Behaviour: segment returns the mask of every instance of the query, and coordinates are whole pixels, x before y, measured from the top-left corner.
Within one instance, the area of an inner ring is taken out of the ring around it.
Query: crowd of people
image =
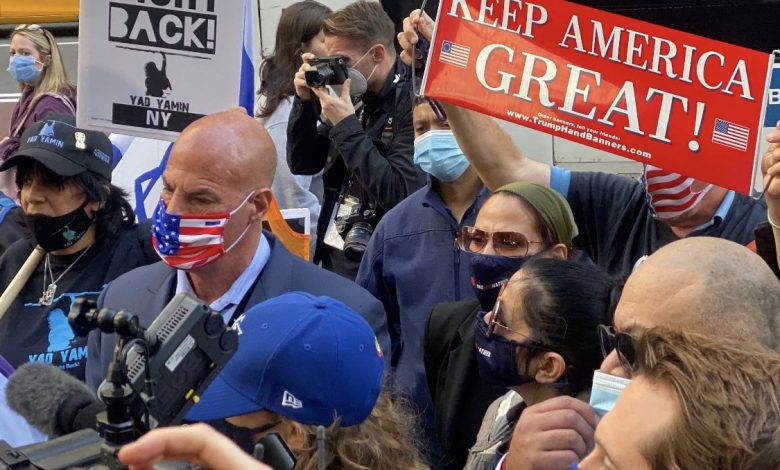
[[[108,374],[117,336],[97,330],[77,336],[66,318],[76,299],[87,297],[103,307],[134,312],[146,327],[176,294],[185,293],[202,300],[239,334],[238,350],[185,418],[189,426],[153,430],[120,451],[117,457],[132,469],[146,469],[163,459],[184,459],[213,469],[269,468],[252,457],[271,438],[281,440],[296,468],[375,469],[778,469],[780,462],[780,125],[767,137],[770,147],[762,159],[765,193],[759,199],[648,165],[640,181],[612,174],[572,171],[531,160],[489,116],[416,94],[424,60],[415,44],[432,36],[435,21],[417,9],[409,14],[399,35],[380,2],[358,0],[337,11],[313,0],[288,5],[279,20],[274,51],[263,59],[254,118],[241,107],[203,117],[187,127],[173,145],[162,178],[161,198],[149,221],[137,221],[125,192],[111,183],[113,148],[106,135],[75,126],[75,93],[51,33],[37,25],[21,25],[12,32],[9,71],[22,90],[7,138],[0,143],[0,278],[5,291],[0,302],[0,396],[12,370],[29,361],[58,366],[96,391]],[[308,208],[317,233],[312,237],[313,263],[296,256],[262,223],[274,199],[283,208]],[[0,400],[0,438],[17,447],[42,438]],[[337,86],[311,83],[317,57],[337,57],[347,79]],[[183,222],[209,228],[192,234],[178,230]],[[661,182],[675,181],[672,202]]]

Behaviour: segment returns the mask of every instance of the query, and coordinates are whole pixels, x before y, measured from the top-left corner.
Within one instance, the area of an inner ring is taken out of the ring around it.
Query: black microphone
[[[96,414],[106,410],[105,404],[99,401],[87,386],[82,382],[54,366],[34,362],[22,365],[9,377],[6,389],[6,397],[8,405],[37,429],[50,437],[62,436],[79,430],[96,428]]]

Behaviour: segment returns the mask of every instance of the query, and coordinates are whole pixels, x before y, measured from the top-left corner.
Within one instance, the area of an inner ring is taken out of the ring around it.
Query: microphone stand
[[[120,337],[117,343],[112,362],[109,366],[107,380],[99,387],[99,396],[106,405],[106,411],[98,414],[97,421],[101,436],[105,440],[101,446],[101,452],[103,465],[110,470],[122,470],[127,469],[117,460],[117,453],[122,446],[135,440],[134,421],[131,412],[131,405],[135,394],[125,379],[125,375],[123,370],[124,362],[122,355],[126,340]]]
[[[148,343],[145,337],[145,329],[139,325],[137,316],[125,311],[114,312],[108,309],[101,309],[95,318],[102,331],[115,332],[118,337],[111,362],[108,368],[106,379],[99,388],[98,395],[106,405],[106,411],[98,414],[97,421],[100,434],[104,441],[101,447],[102,468],[113,470],[127,470],[125,466],[120,463],[117,457],[118,452],[121,447],[135,440],[138,436],[137,429],[148,430],[148,421],[145,429],[140,421],[136,423],[136,416],[132,410],[138,395],[127,379],[125,360],[127,348],[138,343],[146,349],[146,365],[148,369]],[[148,409],[145,417],[148,420]],[[147,386],[151,385],[147,380]]]

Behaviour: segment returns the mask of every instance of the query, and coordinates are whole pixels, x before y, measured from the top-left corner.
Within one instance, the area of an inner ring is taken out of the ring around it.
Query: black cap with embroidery
[[[0,165],[0,171],[4,171],[17,165],[25,158],[31,158],[39,162],[55,173],[61,176],[75,176],[87,170],[111,182],[113,145],[105,133],[77,128],[71,123],[56,118],[38,122],[28,127],[21,137],[20,146],[17,152]]]

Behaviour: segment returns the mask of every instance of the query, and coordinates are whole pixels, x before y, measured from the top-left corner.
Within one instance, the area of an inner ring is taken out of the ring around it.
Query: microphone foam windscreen
[[[6,397],[8,405],[16,412],[23,417],[33,426],[43,433],[51,437],[59,436],[71,432],[62,427],[60,419],[66,400],[70,404],[77,404],[76,409],[97,401],[90,389],[82,382],[56,367],[35,362],[22,365],[9,378],[6,388]]]

